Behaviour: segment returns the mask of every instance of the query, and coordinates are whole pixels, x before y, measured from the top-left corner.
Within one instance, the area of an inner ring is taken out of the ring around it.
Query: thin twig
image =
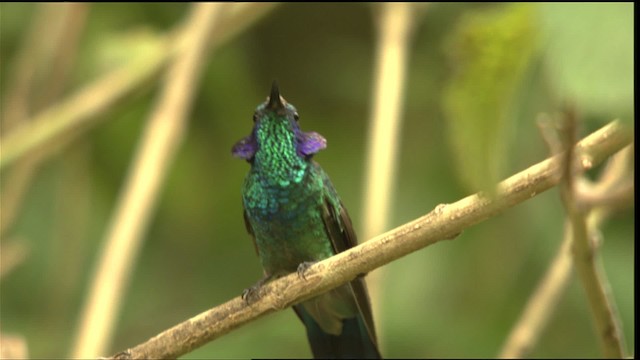
[[[413,4],[409,3],[379,3],[381,13],[378,20],[378,37],[375,70],[375,80],[371,122],[369,129],[367,151],[367,159],[363,210],[364,214],[363,238],[370,238],[386,230],[394,179],[398,144],[398,138],[402,122],[402,108],[408,56],[410,48],[409,44],[411,32],[415,18]]]
[[[558,184],[559,178],[553,175],[559,171],[562,163],[562,154],[541,162],[499,183],[496,196],[490,197],[480,194],[473,195],[451,204],[440,205],[428,214],[365,242],[353,248],[310,266],[305,273],[304,278],[294,273],[265,284],[259,291],[259,300],[248,305],[239,297],[196,316],[161,333],[144,343],[114,355],[117,359],[174,358],[183,355],[261,316],[283,309],[341,285],[358,276],[441,240],[451,239],[465,229],[500,213],[545,191]],[[583,167],[596,165],[631,142],[632,134],[616,120],[581,141],[575,150],[590,161],[579,162]]]
[[[11,60],[11,67],[13,71],[9,72],[9,83],[0,110],[2,116],[0,126],[3,132],[23,122],[29,117],[30,109],[30,100],[32,91],[42,48],[48,35],[47,26],[52,20],[52,10],[55,5],[47,4],[39,4],[36,8],[29,30],[26,32],[20,48]],[[7,229],[13,224],[22,202],[23,195],[28,187],[34,168],[28,161],[19,166],[5,179],[2,188],[0,207],[0,240]]]
[[[634,199],[634,176],[633,172],[634,168],[634,147],[631,145],[612,157],[602,175],[595,184],[586,179],[581,179],[576,188],[581,205],[590,208],[603,208],[608,212],[620,208],[624,208],[632,204]]]
[[[525,358],[535,346],[540,335],[544,330],[555,308],[567,285],[572,268],[571,242],[573,238],[571,224],[567,221],[565,225],[564,240],[548,270],[528,302],[520,318],[511,331],[500,353],[500,358]],[[599,192],[611,195],[614,190],[618,189],[618,184],[624,179],[628,179],[628,155],[630,146],[613,155],[609,160],[606,168],[597,184],[590,186],[591,190],[597,188]],[[552,117],[542,113],[537,120],[538,127],[552,155],[556,155],[562,152],[563,146],[558,133],[557,123]],[[604,220],[606,216],[590,216],[592,226],[597,227]],[[582,190],[581,194],[587,194],[588,190]],[[602,200],[609,203],[612,199]],[[590,215],[594,215],[593,211]]]
[[[571,245],[573,236],[570,223],[566,222],[564,228],[564,234],[562,243],[555,257],[543,278],[530,298],[520,318],[511,331],[500,353],[500,358],[521,358],[527,356],[537,343],[539,336],[544,330],[555,308],[567,285],[572,268]],[[540,114],[537,119],[537,125],[542,137],[546,142],[552,156],[562,153],[562,143],[559,138],[557,128],[558,123],[550,116],[546,114]],[[559,173],[558,180],[563,175]]]
[[[24,64],[20,63],[19,72],[14,80],[16,82],[7,96],[6,106],[7,110],[3,111],[5,125],[5,129],[27,122],[27,115],[51,104],[60,95],[67,83],[67,75],[74,62],[76,51],[85,21],[89,4],[71,3],[42,5],[44,14],[34,26],[38,31],[39,39],[32,39],[37,44],[52,43],[54,44],[43,48],[50,50],[39,57],[34,56],[29,58]],[[3,185],[1,197],[3,201],[0,205],[0,236],[6,232],[14,222],[19,212],[23,197],[29,188],[32,179],[38,168],[40,161],[44,158],[43,151],[37,151],[29,154],[16,164]],[[35,84],[33,74],[36,68],[44,68],[45,73],[43,82]],[[26,49],[35,46],[27,43],[16,57],[16,61],[23,60],[30,51]],[[24,82],[34,82],[33,84],[24,84]],[[32,65],[33,69],[27,68]]]
[[[52,20],[53,10],[56,5],[48,4],[38,4],[35,8],[35,15],[33,16],[31,25],[28,31],[26,31],[20,47],[16,54],[11,60],[8,84],[1,108],[2,117],[0,125],[3,133],[7,131],[29,117],[29,100],[32,87],[35,81],[40,55],[45,44],[48,32],[47,28]]]
[[[577,121],[574,109],[569,109],[566,113],[562,139],[567,150],[564,155],[562,170],[563,175],[560,188],[563,201],[572,229],[573,236],[572,251],[577,274],[582,284],[589,302],[593,318],[604,357],[609,358],[624,358],[624,347],[620,324],[610,292],[609,285],[597,251],[595,251],[592,241],[595,237],[593,233],[593,228],[589,228],[586,220],[589,210],[582,207],[576,193],[576,179],[580,176],[581,172],[574,172],[574,169],[582,169],[574,164],[575,159],[572,145],[575,140]]]
[[[571,225],[566,223],[564,233],[564,239],[555,257],[536,290],[529,300],[519,320],[511,332],[500,354],[499,358],[519,358],[526,357],[536,344],[540,335],[546,326],[569,282],[572,268],[571,245],[572,240]]]
[[[94,280],[82,314],[77,343],[73,352],[73,358],[83,358],[94,357],[103,353],[110,342],[125,287],[142,241],[145,229],[157,199],[157,195],[176,151],[182,140],[192,99],[195,92],[206,53],[209,38],[218,14],[225,4],[215,3],[195,3],[185,26],[183,38],[185,42],[183,52],[177,56],[175,62],[168,70],[162,93],[150,118],[131,165],[130,172],[109,226]]]
[[[18,266],[22,264],[27,257],[30,251],[30,247],[27,244],[29,243],[22,238],[15,238],[13,239],[3,241],[0,245],[0,281],[3,278]]]
[[[27,342],[24,336],[14,334],[0,333],[0,359],[29,359],[29,354]]]
[[[62,102],[38,114],[22,126],[17,127],[1,137],[2,150],[0,154],[0,171],[19,158],[48,142],[55,141],[58,137],[76,130],[74,136],[78,136],[97,124],[96,120],[100,119],[97,115],[102,114],[120,100],[124,99],[138,87],[157,74],[179,48],[181,40],[174,34],[169,34],[160,39],[157,46],[151,48],[121,67],[106,74],[69,97]],[[221,20],[220,31],[211,36],[212,46],[220,46],[241,31],[274,8],[276,4],[230,4],[229,16]]]
[[[78,51],[80,42],[89,12],[91,4],[87,3],[67,3],[63,4],[56,4],[60,9],[61,15],[58,15],[61,24],[61,28],[57,35],[45,32],[48,36],[48,41],[51,45],[53,49],[53,57],[46,65],[49,71],[46,81],[34,105],[34,109],[37,111],[50,106],[53,102],[58,100],[68,83],[69,75],[73,68]]]
[[[381,3],[376,5],[379,12],[376,20],[377,38],[374,73],[374,93],[366,156],[366,174],[364,181],[363,206],[363,225],[362,238],[368,239],[388,229],[390,208],[396,172],[399,133],[402,126],[402,111],[404,99],[404,91],[411,35],[416,19],[416,3]],[[380,299],[382,272],[376,272],[370,276],[368,284],[371,299],[374,313],[381,313],[377,310],[381,305]],[[382,332],[383,326],[379,326],[378,338],[384,338]]]
[[[169,46],[171,42],[162,42],[156,47],[151,48],[140,56],[118,69],[105,75],[62,102],[44,111],[23,125],[15,128],[1,138],[2,148],[0,155],[0,171],[18,158],[49,141],[53,140],[92,119],[96,119],[95,115],[102,113],[114,103],[129,94],[135,87],[153,76],[170,57],[172,52]]]

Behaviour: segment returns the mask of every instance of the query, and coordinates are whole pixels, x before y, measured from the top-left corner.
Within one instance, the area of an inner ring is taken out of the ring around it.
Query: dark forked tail
[[[307,331],[307,335],[314,358],[347,359],[382,359],[378,349],[374,341],[370,336],[365,326],[364,320],[359,313],[356,317],[344,319],[342,331],[341,335],[332,335],[324,332],[316,322],[304,309],[300,304],[293,307],[305,325]]]

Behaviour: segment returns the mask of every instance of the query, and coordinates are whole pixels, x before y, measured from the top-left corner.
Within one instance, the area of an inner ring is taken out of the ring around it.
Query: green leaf
[[[545,56],[545,60],[556,95],[561,100],[566,99],[574,102],[582,112],[588,112],[607,117],[604,121],[623,115],[623,119],[630,122],[633,111],[634,47],[634,8],[632,3],[544,3],[539,6]]]
[[[507,139],[513,118],[511,114],[517,91],[530,61],[535,53],[537,41],[537,33],[535,5],[519,3],[502,5],[467,13],[461,18],[448,43],[448,54],[454,67],[453,76],[444,92],[443,105],[448,127],[449,142],[452,147],[459,176],[464,185],[472,191],[483,190],[491,191],[503,173],[502,169],[507,156]]]

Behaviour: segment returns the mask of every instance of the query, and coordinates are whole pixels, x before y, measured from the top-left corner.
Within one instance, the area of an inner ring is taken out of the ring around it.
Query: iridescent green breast
[[[243,195],[244,204],[254,235],[256,244],[263,267],[268,274],[295,271],[300,263],[307,261],[316,261],[329,257],[334,253],[322,219],[322,207],[325,195],[322,177],[317,172],[322,170],[313,166],[305,166],[305,170],[297,182],[293,179],[284,185],[273,181],[272,177],[257,170],[253,166],[245,181]]]

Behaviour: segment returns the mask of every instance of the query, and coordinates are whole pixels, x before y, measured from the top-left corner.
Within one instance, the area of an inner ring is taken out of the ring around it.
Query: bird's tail
[[[293,307],[305,325],[307,331],[307,335],[314,358],[353,359],[382,359],[374,339],[372,339],[367,330],[362,316],[358,314],[356,317],[344,319],[343,322],[342,333],[339,335],[334,335],[324,332],[316,322],[300,304]]]

